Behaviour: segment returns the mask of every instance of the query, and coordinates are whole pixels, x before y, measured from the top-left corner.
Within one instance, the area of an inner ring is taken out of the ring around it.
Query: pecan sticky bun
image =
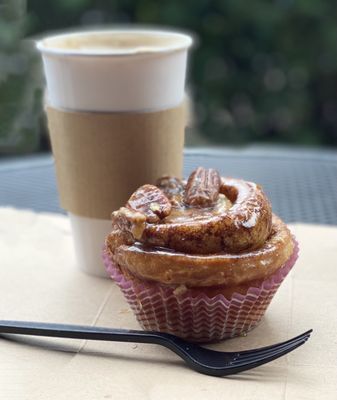
[[[284,264],[294,250],[294,244],[289,230],[279,218],[272,214],[271,206],[261,187],[251,182],[230,178],[222,178],[216,170],[198,167],[189,177],[187,182],[173,177],[166,176],[159,179],[155,185],[144,185],[134,192],[125,206],[112,214],[112,231],[106,241],[107,248],[113,261],[129,276],[169,285],[191,287],[202,287],[217,293],[218,288],[221,293],[244,292],[245,288],[255,282],[257,283],[273,273]]]

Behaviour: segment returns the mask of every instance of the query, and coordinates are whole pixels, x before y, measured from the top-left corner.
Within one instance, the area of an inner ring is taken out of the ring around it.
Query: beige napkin
[[[9,336],[0,339],[0,399],[82,399],[193,399],[288,400],[337,399],[337,320],[336,316],[337,294],[337,227],[332,227],[296,224],[291,226],[299,241],[301,251],[299,261],[278,292],[260,325],[246,337],[229,340],[209,347],[219,350],[238,350],[264,346],[288,339],[310,328],[315,330],[308,343],[292,353],[271,363],[240,375],[224,378],[215,378],[199,374],[187,368],[179,358],[169,351],[158,346],[127,343],[86,342],[72,340]],[[0,207],[0,319],[19,319],[132,328],[140,328],[119,291],[111,281],[85,275],[76,268],[73,252],[70,229],[67,218],[61,215],[41,214]]]

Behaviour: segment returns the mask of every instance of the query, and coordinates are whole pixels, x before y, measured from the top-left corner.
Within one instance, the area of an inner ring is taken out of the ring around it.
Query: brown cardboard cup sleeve
[[[111,113],[81,112],[73,112],[47,107],[48,122],[52,148],[55,160],[57,181],[61,206],[69,212],[86,217],[101,219],[110,219],[111,212],[124,204],[135,189],[146,183],[154,183],[158,177],[167,174],[180,177],[182,172],[185,120],[185,107],[183,103],[179,107],[153,112],[132,113],[126,112]]]

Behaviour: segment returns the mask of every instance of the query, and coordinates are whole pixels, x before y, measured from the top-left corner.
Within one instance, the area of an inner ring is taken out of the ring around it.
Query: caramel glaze
[[[131,279],[142,282],[149,281],[171,286],[180,292],[188,289],[196,291],[201,288],[210,296],[222,294],[229,298],[233,292],[245,293],[250,286],[258,285],[285,263],[294,251],[294,242],[290,232],[284,223],[276,216],[272,214],[271,205],[260,187],[254,183],[230,178],[220,178],[216,171],[198,168],[190,177],[187,183],[176,178],[164,177],[157,182],[157,186],[145,185],[138,189],[126,205],[112,214],[112,231],[106,240],[106,247],[112,261]],[[160,216],[157,211],[169,204],[171,209]],[[199,198],[207,200],[207,208],[204,203],[198,204]],[[214,192],[215,182],[218,193]],[[151,212],[156,214],[153,219]]]
[[[185,208],[185,216],[179,214],[179,207],[173,208],[171,215],[156,224],[147,223],[140,240],[144,245],[169,248],[181,252],[192,254],[209,254],[223,251],[236,253],[246,250],[252,250],[261,247],[269,236],[271,231],[272,213],[270,203],[260,187],[251,182],[223,177],[220,192],[230,201],[230,206],[226,202],[226,208],[220,213],[219,201],[223,201],[220,196],[215,206],[210,209],[195,209],[191,211]]]
[[[225,252],[219,252],[205,255],[201,254],[185,254],[171,249],[155,248],[137,242],[130,245],[125,244],[122,233],[116,229],[106,238],[106,245],[112,259],[126,275],[136,280],[147,280],[177,287],[194,288],[202,287],[212,295],[221,293],[228,297],[234,292],[245,293],[249,287],[260,282],[272,274],[286,262],[293,252],[294,244],[291,233],[286,226],[277,216],[273,215],[271,234],[258,249],[240,252],[236,254]]]

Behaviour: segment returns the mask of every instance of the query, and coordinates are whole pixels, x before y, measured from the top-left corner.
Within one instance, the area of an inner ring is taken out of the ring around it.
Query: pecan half
[[[221,178],[217,170],[211,169],[207,169],[199,167],[190,175],[187,183],[185,191],[184,198],[185,203],[191,206],[208,207],[213,205],[218,199],[221,182]]]
[[[129,245],[133,244],[134,239],[139,240],[142,235],[146,225],[146,216],[142,213],[137,211],[131,210],[125,207],[121,207],[120,209],[112,213],[111,217],[113,229],[122,232],[125,240]]]
[[[160,178],[156,181],[156,186],[161,189],[170,201],[172,205],[176,206],[181,204],[182,203],[183,193],[185,186],[184,182],[178,178],[168,176],[164,176]]]
[[[143,213],[146,217],[146,221],[152,223],[159,222],[160,219],[164,218],[170,214],[172,206],[169,200],[160,189],[153,185],[146,184],[141,187],[135,191],[127,202],[126,207],[132,210],[137,211]]]

